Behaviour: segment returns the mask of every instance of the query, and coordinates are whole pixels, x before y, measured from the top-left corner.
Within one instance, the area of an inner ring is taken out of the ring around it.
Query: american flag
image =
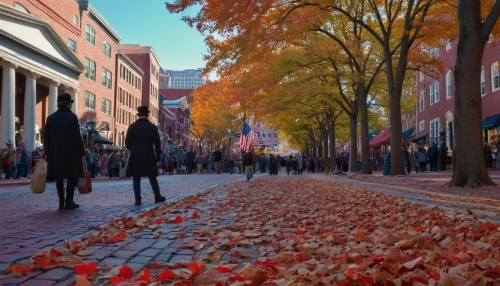
[[[240,139],[239,144],[240,148],[245,152],[247,152],[255,139],[255,136],[253,131],[249,125],[245,122],[243,124],[242,134],[240,135]]]

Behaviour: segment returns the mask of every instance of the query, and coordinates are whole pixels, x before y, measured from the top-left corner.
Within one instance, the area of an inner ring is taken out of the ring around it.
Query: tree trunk
[[[335,172],[336,168],[336,160],[337,156],[336,147],[335,125],[335,121],[334,120],[330,120],[328,125],[329,141],[330,156],[329,158],[330,164],[330,168],[331,172]]]
[[[351,112],[349,116],[350,120],[350,148],[349,169],[349,173],[352,174],[357,173],[357,112],[358,108],[356,99],[351,102]]]
[[[323,139],[323,153],[322,160],[324,164],[324,168],[327,173],[328,173],[329,164],[328,155],[328,136],[325,136]]]
[[[369,129],[368,122],[369,124],[368,113],[367,96],[366,91],[366,87],[362,84],[358,84],[358,103],[360,115],[360,120],[361,128],[360,132],[361,144],[361,174],[372,174],[371,166],[370,162],[371,162],[370,158],[369,147],[368,133]]]
[[[456,91],[455,98],[455,116],[454,114],[456,137],[455,139],[456,147],[453,152],[456,153],[454,165],[455,166],[451,185],[456,186],[464,186],[475,187],[487,185],[495,185],[495,183],[491,180],[487,171],[482,142],[482,101],[480,91],[481,62],[486,41],[481,38],[481,29],[480,4],[464,1],[459,4],[459,27],[460,31],[457,52],[457,57],[454,75]]]

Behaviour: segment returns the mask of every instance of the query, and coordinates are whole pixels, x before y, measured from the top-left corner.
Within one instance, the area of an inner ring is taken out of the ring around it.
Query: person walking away
[[[445,171],[446,169],[447,156],[448,152],[448,148],[445,142],[441,142],[441,147],[439,155],[439,165],[441,171]]]
[[[213,152],[213,156],[215,171],[218,174],[222,173],[221,172],[221,164],[223,155],[221,150],[219,149],[217,149],[217,150]]]
[[[108,154],[107,166],[109,178],[112,178],[114,175],[114,155],[113,151],[110,150]]]
[[[130,151],[130,155],[126,172],[126,177],[133,177],[133,186],[135,198],[135,205],[138,206],[142,204],[141,191],[141,177],[148,177],[155,197],[155,203],[165,202],[166,198],[161,195],[159,185],[157,180],[158,172],[158,165],[160,161],[161,147],[160,138],[158,132],[158,127],[151,123],[148,119],[150,112],[148,106],[140,106],[137,113],[138,119],[132,124],[128,128],[125,142],[126,148]]]
[[[120,176],[119,171],[120,167],[120,163],[121,157],[117,150],[115,150],[113,156],[114,157],[113,162],[113,175],[114,177],[118,177]]]
[[[80,130],[80,125],[77,116],[71,112],[73,101],[69,94],[65,93],[58,96],[57,100],[58,110],[47,117],[45,128],[44,141],[45,155],[47,163],[47,175],[48,179],[55,179],[57,192],[59,199],[59,209],[72,210],[80,206],[74,202],[74,191],[79,178],[83,178],[83,160],[85,156],[85,150]],[[67,179],[66,193],[64,190],[64,179]]]
[[[5,175],[5,179],[10,179],[11,177],[11,171],[10,167],[11,163],[11,154],[13,151],[13,147],[10,139],[9,141],[4,144],[6,145],[1,151],[1,158],[3,167],[3,171]]]
[[[411,174],[411,170],[412,162],[410,154],[408,150],[408,145],[405,144],[404,147],[403,151],[404,153],[404,157],[407,159],[403,161],[405,162],[404,167],[405,165],[407,170],[407,174]]]
[[[107,176],[108,174],[107,162],[108,158],[107,154],[102,151],[101,150],[100,159],[100,168],[101,176]]]
[[[254,148],[251,149],[252,156],[253,172],[253,174],[256,174],[258,163],[259,165],[259,155],[256,153]]]
[[[484,156],[487,168],[492,168],[492,150],[488,143],[489,142],[485,142],[484,147]]]
[[[19,146],[15,151],[15,174],[14,178],[16,179],[20,179],[22,175],[21,166],[21,151]]]
[[[426,151],[424,145],[422,144],[419,151],[419,155],[418,158],[420,166],[419,171],[424,172],[426,172],[427,168],[427,160],[428,156]]]
[[[87,156],[86,155],[87,171],[89,171],[91,175],[91,178],[95,178],[95,165],[94,167],[95,159],[95,155],[94,147],[91,147]]]
[[[232,156],[231,156],[228,161],[228,167],[230,175],[232,175],[234,170],[235,162],[235,158]]]
[[[187,159],[187,174],[192,174],[194,163],[195,165],[196,152],[193,151],[193,147],[191,145],[189,150],[186,155]]]
[[[292,168],[292,155],[289,155],[289,157],[287,161],[286,160],[286,165],[287,175],[289,175]]]
[[[199,154],[198,153],[195,159],[196,166],[197,168],[198,174],[201,174],[202,172],[203,167],[202,156]]]
[[[420,154],[418,150],[418,149],[414,151],[412,149],[412,154],[413,154],[412,158],[416,174],[417,173],[419,172],[419,159],[418,161],[419,155]]]
[[[247,177],[247,181],[250,182],[253,176],[253,156],[251,152],[248,152],[244,153],[245,171],[245,173]]]
[[[430,162],[430,171],[433,172],[433,171],[437,171],[437,162],[439,154],[439,151],[437,147],[436,143],[432,143],[432,145],[429,149],[428,154]]]

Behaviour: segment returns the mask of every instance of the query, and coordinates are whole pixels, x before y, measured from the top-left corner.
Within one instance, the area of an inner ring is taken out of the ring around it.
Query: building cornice
[[[138,73],[143,76],[146,73],[136,65],[131,59],[127,57],[125,53],[124,53],[119,49],[117,49],[117,53],[118,57],[127,63],[133,69]]]
[[[76,26],[74,24],[67,20],[62,17],[41,0],[28,0],[30,3],[42,11],[51,18],[59,23],[63,26],[68,30],[77,36],[81,36],[81,30]]]
[[[118,34],[112,27],[105,19],[97,10],[94,6],[90,4],[88,0],[77,0],[81,10],[84,10],[88,11],[88,14],[91,19],[95,21],[102,30],[117,44],[119,44],[121,40],[121,38]]]

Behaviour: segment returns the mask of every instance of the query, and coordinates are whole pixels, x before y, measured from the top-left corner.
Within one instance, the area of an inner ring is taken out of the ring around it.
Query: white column
[[[69,93],[74,101],[72,107],[72,112],[76,114],[78,117],[78,105],[79,101],[78,96],[78,91],[74,90],[71,90]]]
[[[38,76],[31,73],[26,75],[25,99],[24,112],[23,135],[23,141],[25,145],[28,152],[35,151],[35,136],[36,114],[36,80]]]
[[[2,84],[0,124],[0,143],[3,147],[6,142],[10,140],[15,145],[15,70],[18,66],[10,63],[1,63],[3,69]]]
[[[50,115],[53,113],[57,110],[57,104],[58,88],[60,84],[56,82],[50,82],[49,87],[49,100],[48,105],[49,103],[48,110],[48,115]]]

